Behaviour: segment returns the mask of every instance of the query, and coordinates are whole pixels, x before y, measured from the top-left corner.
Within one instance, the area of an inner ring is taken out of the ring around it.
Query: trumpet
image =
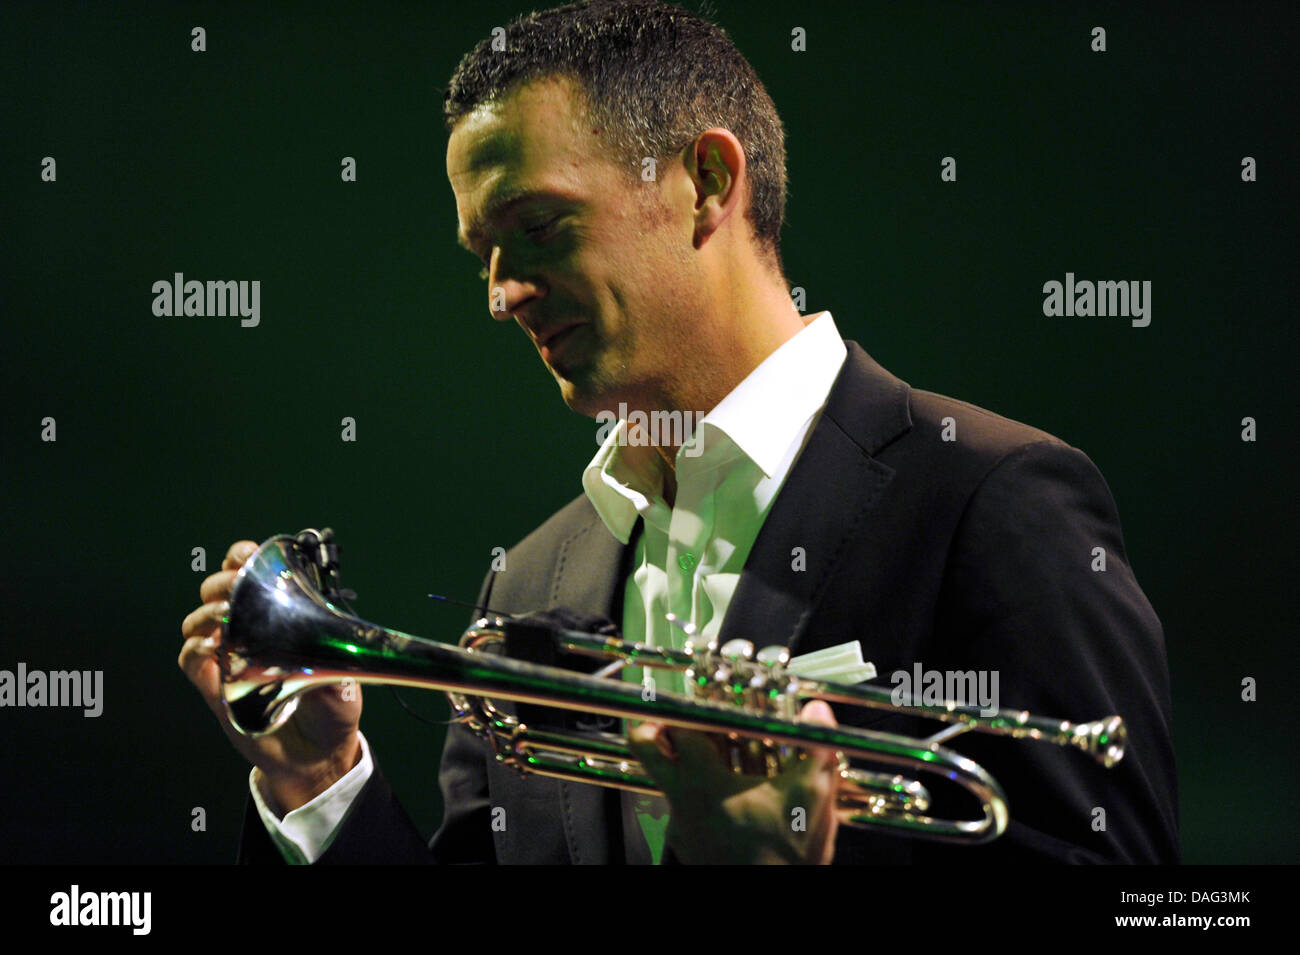
[[[842,825],[891,829],[915,837],[965,844],[987,843],[1001,835],[1009,822],[1004,790],[979,764],[941,744],[971,730],[1081,749],[1108,769],[1122,759],[1127,732],[1119,715],[1079,724],[1005,709],[986,715],[980,707],[953,702],[897,704],[890,690],[866,684],[845,685],[800,678],[788,669],[789,650],[736,640],[722,646],[693,636],[682,650],[629,643],[612,636],[486,613],[462,634],[458,647],[379,626],[352,614],[339,579],[338,546],[329,528],[271,537],[244,563],[236,578],[218,652],[224,704],[235,730],[252,738],[274,732],[293,715],[303,692],[324,685],[352,682],[433,689],[447,693],[454,720],[484,740],[497,761],[526,773],[653,794],[662,792],[628,747],[626,737],[599,726],[630,719],[714,734],[734,771],[773,776],[812,749],[835,750],[839,761],[835,812]],[[798,711],[810,699],[924,717],[948,724],[930,737],[918,738],[847,726],[830,727],[799,721]],[[927,814],[932,800],[923,777],[954,783],[973,797],[979,809],[967,818],[937,818]],[[682,672],[686,693],[654,692],[617,676],[625,666]],[[554,664],[565,656],[606,662],[588,674]],[[568,725],[558,710],[596,716],[596,727]],[[515,703],[518,713],[504,712],[497,700]]]

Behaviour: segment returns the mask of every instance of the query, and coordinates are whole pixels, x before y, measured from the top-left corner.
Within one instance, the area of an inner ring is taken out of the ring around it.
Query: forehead
[[[521,87],[502,100],[478,108],[460,120],[448,140],[447,173],[456,197],[461,238],[474,239],[507,201],[531,192],[552,192],[577,198],[588,192],[598,159],[595,132],[588,124],[571,81],[564,78],[552,78]]]

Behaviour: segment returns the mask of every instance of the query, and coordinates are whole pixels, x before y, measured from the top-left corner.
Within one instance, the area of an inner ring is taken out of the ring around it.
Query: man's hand
[[[835,811],[839,777],[837,755],[831,750],[808,750],[805,758],[794,761],[774,777],[734,774],[719,752],[720,737],[643,723],[628,731],[630,749],[664,792],[671,810],[667,840],[682,863],[771,864],[792,863],[829,864],[833,857],[838,822]],[[837,726],[829,705],[816,699],[804,705],[800,720],[827,726]]]
[[[258,547],[252,540],[243,540],[231,545],[220,571],[205,578],[199,591],[203,604],[184,619],[181,629],[185,640],[177,662],[211,709],[235,748],[262,772],[262,791],[282,814],[302,806],[337,781],[361,759],[358,727],[362,704],[359,685],[322,687],[304,693],[293,716],[277,732],[254,740],[233,729],[220,695],[220,673],[216,655],[222,636],[222,620],[228,611],[228,602],[238,570]]]

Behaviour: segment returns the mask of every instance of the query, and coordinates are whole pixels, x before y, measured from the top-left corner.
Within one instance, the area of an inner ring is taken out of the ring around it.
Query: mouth
[[[576,329],[582,327],[582,323],[571,323],[548,330],[543,334],[538,336],[535,340],[542,357],[549,365],[561,347],[572,337],[571,333]]]

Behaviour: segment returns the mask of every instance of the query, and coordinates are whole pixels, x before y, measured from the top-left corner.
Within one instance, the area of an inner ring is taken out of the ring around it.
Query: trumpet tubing
[[[524,772],[655,794],[660,791],[621,735],[598,728],[534,725],[500,709],[493,700],[615,719],[643,720],[718,735],[735,771],[772,775],[813,749],[831,749],[841,757],[836,812],[842,825],[892,828],[917,837],[975,844],[998,838],[1008,823],[1007,799],[996,781],[978,764],[941,744],[971,730],[1078,748],[1109,768],[1123,757],[1125,729],[1118,715],[1081,725],[1005,709],[986,716],[976,707],[954,703],[898,706],[885,688],[805,681],[788,670],[785,648],[767,647],[756,653],[745,640],[719,647],[692,638],[684,650],[655,648],[601,635],[486,616],[463,633],[458,647],[369,623],[349,612],[338,585],[337,552],[331,532],[308,530],[296,536],[278,535],[264,542],[238,573],[219,651],[223,697],[233,727],[251,737],[274,732],[292,716],[303,691],[347,680],[439,690],[447,694],[456,719],[486,742],[497,760]],[[844,726],[830,727],[798,721],[800,706],[814,697],[832,703],[904,712],[949,724],[931,737],[917,738]],[[964,820],[927,816],[931,798],[919,775],[958,784],[976,800],[980,813]],[[556,653],[607,660],[597,675],[505,656],[514,637]],[[623,666],[681,670],[688,692],[643,694],[641,687],[616,677]]]

